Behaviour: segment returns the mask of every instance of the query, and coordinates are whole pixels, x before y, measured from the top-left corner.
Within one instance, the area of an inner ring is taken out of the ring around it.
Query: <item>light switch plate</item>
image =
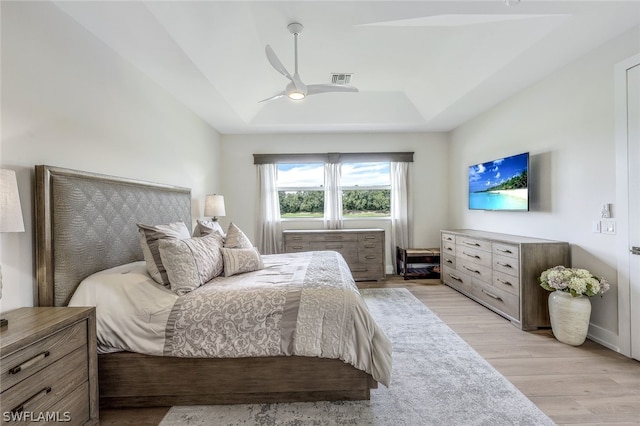
[[[605,234],[614,235],[616,234],[616,221],[614,220],[602,220],[601,223],[601,233]]]

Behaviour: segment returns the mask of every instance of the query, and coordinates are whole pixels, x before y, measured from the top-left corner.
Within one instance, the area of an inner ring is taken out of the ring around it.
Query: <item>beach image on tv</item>
[[[469,167],[469,208],[485,210],[528,210],[528,153],[521,154],[475,165]]]

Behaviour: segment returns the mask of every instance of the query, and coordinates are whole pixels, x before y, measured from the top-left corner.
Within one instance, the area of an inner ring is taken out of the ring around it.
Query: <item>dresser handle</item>
[[[508,281],[498,278],[496,278],[496,282],[497,281],[506,285],[513,286],[513,284]]]
[[[453,279],[460,282],[463,282],[463,280],[459,277],[450,273],[448,275]]]
[[[291,249],[296,250],[300,250],[304,248],[303,246],[292,246]]]
[[[365,259],[370,260],[375,259],[378,257],[375,255],[367,255],[366,254]]]
[[[497,265],[509,268],[514,268],[509,264],[508,264],[497,261],[496,263]]]
[[[374,244],[365,244],[364,247],[368,249],[376,248],[377,246]]]
[[[46,387],[41,390],[20,404],[15,408],[11,410],[11,413],[19,413],[24,411],[24,406],[28,404],[34,400],[42,396],[44,396],[51,392],[51,387]]]
[[[290,238],[293,240],[298,241],[304,240],[303,239],[303,237],[301,236],[294,236]]]
[[[463,265],[463,268],[469,271],[477,274],[481,274],[479,270],[475,270],[470,268],[465,265]]]
[[[504,253],[512,254],[513,252],[510,250],[506,249],[496,248],[496,252],[497,251]]]
[[[44,359],[50,355],[50,351],[45,351],[28,360],[17,366],[9,370],[9,374],[16,374],[23,370],[40,361]]]
[[[482,292],[490,297],[491,297],[497,300],[502,301],[502,299],[498,296],[494,294],[483,289],[481,289]]]
[[[369,240],[373,240],[377,239],[377,236],[373,236],[372,235],[368,236],[365,236],[364,239]]]
[[[453,251],[454,250],[450,247],[446,247],[445,249],[449,251]]]
[[[480,256],[467,253],[463,251],[463,254],[469,257],[477,259],[481,259]]]
[[[453,261],[449,259],[445,259],[445,263],[446,262],[450,264],[453,264]]]
[[[464,244],[465,244],[476,247],[480,247],[480,244],[474,242],[464,241],[463,240]]]

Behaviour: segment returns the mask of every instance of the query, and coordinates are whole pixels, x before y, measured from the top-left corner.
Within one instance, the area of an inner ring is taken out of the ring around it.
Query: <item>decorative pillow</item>
[[[241,248],[237,249],[223,248],[221,250],[224,263],[224,276],[227,277],[238,274],[248,272],[260,270],[264,268],[263,260],[257,248],[254,247],[250,248]]]
[[[211,233],[217,231],[221,234],[224,240],[225,234],[221,226],[218,221],[197,220],[197,224],[193,232],[193,237],[200,237]]]
[[[163,239],[159,241],[159,250],[172,290],[179,295],[184,295],[221,274],[223,270],[223,261],[221,251],[223,244],[221,235],[216,231],[206,236],[180,240],[174,239]]]
[[[169,286],[169,280],[162,262],[158,248],[158,242],[162,239],[175,239],[179,240],[183,239],[190,238],[190,233],[183,221],[166,224],[156,225],[151,225],[137,224],[141,236],[140,239],[141,246],[148,271],[152,278],[157,282],[166,286]]]
[[[231,221],[228,228],[224,245],[225,248],[241,248],[246,249],[255,248],[250,240],[243,232],[243,231],[232,222]]]

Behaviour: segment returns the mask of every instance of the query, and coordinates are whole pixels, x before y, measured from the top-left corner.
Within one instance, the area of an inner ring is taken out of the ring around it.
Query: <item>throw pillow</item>
[[[242,273],[260,270],[264,268],[263,260],[258,250],[254,247],[250,248],[244,248],[238,249],[222,248],[221,250],[224,263],[224,276],[227,277]]]
[[[190,233],[183,221],[166,224],[156,225],[151,225],[137,224],[140,234],[140,242],[143,254],[147,267],[148,272],[155,281],[166,286],[169,286],[169,280],[164,267],[162,263],[158,247],[159,240],[168,238],[180,240],[190,238]]]
[[[248,249],[254,247],[252,243],[248,237],[243,233],[244,232],[231,221],[228,228],[224,245],[225,248],[241,248]]]

